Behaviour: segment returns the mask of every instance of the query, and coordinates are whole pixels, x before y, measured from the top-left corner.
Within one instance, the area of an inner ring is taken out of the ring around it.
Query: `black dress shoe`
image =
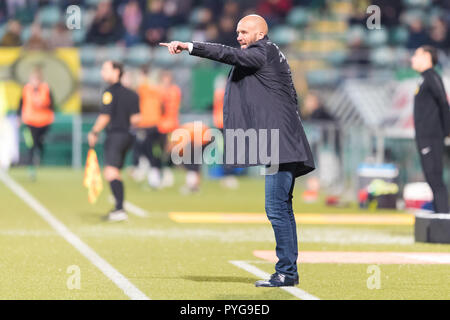
[[[298,284],[299,280],[298,276],[297,274],[296,278],[291,278],[287,277],[283,274],[279,273],[275,272],[277,273],[272,274],[269,280],[260,280],[256,281],[255,286],[258,287],[277,287],[290,286],[294,286]]]

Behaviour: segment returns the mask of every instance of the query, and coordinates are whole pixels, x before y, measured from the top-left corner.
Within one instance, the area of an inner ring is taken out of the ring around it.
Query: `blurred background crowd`
[[[175,39],[183,41],[190,40],[216,42],[231,46],[237,46],[235,31],[237,21],[244,15],[254,13],[264,16],[270,25],[270,38],[283,49],[292,63],[297,89],[305,95],[309,87],[337,85],[343,77],[364,77],[379,76],[392,77],[393,71],[401,75],[409,65],[410,51],[421,45],[432,44],[447,54],[450,47],[450,2],[445,0],[340,0],[336,1],[322,0],[63,0],[6,0],[0,2],[0,46],[7,47],[22,46],[27,49],[50,49],[60,47],[79,47],[83,69],[82,85],[95,86],[100,80],[96,73],[102,61],[108,58],[122,61],[133,68],[150,62],[156,66],[173,67],[175,62],[191,68],[193,62],[186,59],[179,61],[166,56],[157,46],[159,42]],[[81,29],[69,30],[66,26],[66,9],[71,5],[77,5],[81,10]],[[381,7],[381,29],[369,30],[365,23],[371,14],[366,11],[371,4]],[[184,108],[198,108],[190,103],[184,103]],[[84,101],[89,105],[91,101],[87,92]]]
[[[299,98],[299,106],[319,167],[329,168],[320,178],[326,184],[340,183],[342,175],[354,184],[354,171],[359,164],[371,157],[378,163],[392,162],[403,168],[414,168],[409,172],[400,172],[402,182],[420,179],[418,158],[405,158],[403,154],[414,153],[412,117],[412,102],[419,75],[410,68],[410,58],[413,51],[421,45],[429,44],[439,48],[439,69],[446,81],[450,72],[450,64],[447,56],[450,52],[450,0],[97,0],[1,0],[0,5],[0,50],[22,47],[33,64],[32,51],[40,52],[45,78],[55,94],[55,108],[63,114],[81,113],[83,117],[83,131],[89,115],[98,112],[100,97],[104,84],[101,78],[100,69],[103,62],[111,59],[125,63],[124,83],[137,90],[144,69],[148,69],[147,77],[153,85],[159,85],[163,72],[177,70],[173,80],[181,90],[180,115],[181,123],[198,119],[214,126],[212,114],[215,92],[221,91],[230,67],[184,54],[172,56],[157,43],[171,40],[216,42],[236,47],[236,23],[246,14],[254,13],[262,15],[269,23],[269,38],[280,47],[288,59]],[[11,65],[17,89],[27,81],[29,64],[12,63],[5,53],[3,65]],[[76,51],[76,63],[68,63],[74,76],[70,75],[57,61],[62,55],[53,53],[60,48],[69,48]],[[81,9],[80,27],[72,30],[67,27],[67,7],[75,5]],[[377,13],[367,9],[373,4],[380,8],[379,25],[372,29],[367,23]],[[63,131],[66,126],[61,124],[60,135],[55,123],[52,133],[54,141],[69,133]],[[74,94],[80,95],[79,109],[62,105],[75,101]],[[65,143],[61,143],[69,160],[74,158],[72,148]],[[19,99],[9,99],[9,109],[13,110],[17,107]]]

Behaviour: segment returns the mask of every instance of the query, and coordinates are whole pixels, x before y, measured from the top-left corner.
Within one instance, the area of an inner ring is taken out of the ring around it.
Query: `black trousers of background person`
[[[433,203],[435,213],[449,213],[449,201],[447,188],[443,180],[443,157],[444,147],[443,138],[428,138],[426,139],[417,139],[416,142],[419,153],[423,171],[426,181],[432,190],[434,198]]]
[[[28,165],[39,164],[43,156],[44,150],[44,140],[46,133],[47,133],[50,126],[38,127],[27,125],[30,131],[33,140],[33,144],[28,153],[28,162],[27,160]],[[33,159],[37,159],[34,162]]]

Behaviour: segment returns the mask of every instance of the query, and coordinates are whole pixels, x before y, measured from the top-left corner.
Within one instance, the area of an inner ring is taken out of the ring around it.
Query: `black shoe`
[[[291,278],[287,277],[283,274],[279,273],[275,272],[277,273],[272,274],[269,280],[260,280],[256,281],[255,286],[258,287],[276,287],[293,286],[297,285],[299,282],[298,274],[295,278]]]

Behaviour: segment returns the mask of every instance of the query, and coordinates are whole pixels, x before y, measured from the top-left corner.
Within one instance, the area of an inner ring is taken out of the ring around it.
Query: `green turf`
[[[188,196],[181,195],[178,191],[183,182],[184,173],[177,170],[175,187],[155,192],[143,184],[138,184],[125,177],[126,200],[150,212],[150,217],[142,218],[131,215],[127,223],[107,224],[100,219],[111,207],[107,185],[97,204],[91,206],[87,201],[87,192],[82,186],[83,171],[64,168],[41,168],[36,182],[29,181],[26,170],[14,169],[9,172],[11,176],[46,207],[58,219],[148,296],[153,299],[298,299],[283,290],[255,288],[253,284],[257,277],[230,264],[230,260],[256,261],[252,264],[269,273],[273,273],[273,265],[260,260],[252,255],[253,250],[273,250],[275,245],[272,228],[267,224],[180,224],[169,219],[168,211],[230,212],[264,212],[264,181],[260,179],[241,178],[239,190],[229,190],[222,187],[218,180],[204,181],[200,193]],[[121,290],[60,236],[7,188],[0,183],[0,248],[1,252],[0,299],[128,299]],[[304,264],[300,266],[301,288],[322,299],[448,299],[450,280],[448,276],[448,266],[426,265],[381,265],[382,282],[379,290],[367,290],[367,265]],[[300,250],[387,251],[421,251],[450,252],[450,245],[417,244],[413,242],[412,226],[299,225]],[[294,209],[296,213],[353,213],[362,212],[354,205],[348,208],[325,207],[321,203],[306,204],[301,201],[301,180],[294,196]],[[66,271],[69,265],[79,265],[81,272],[81,290],[69,290],[66,285],[69,275]]]

